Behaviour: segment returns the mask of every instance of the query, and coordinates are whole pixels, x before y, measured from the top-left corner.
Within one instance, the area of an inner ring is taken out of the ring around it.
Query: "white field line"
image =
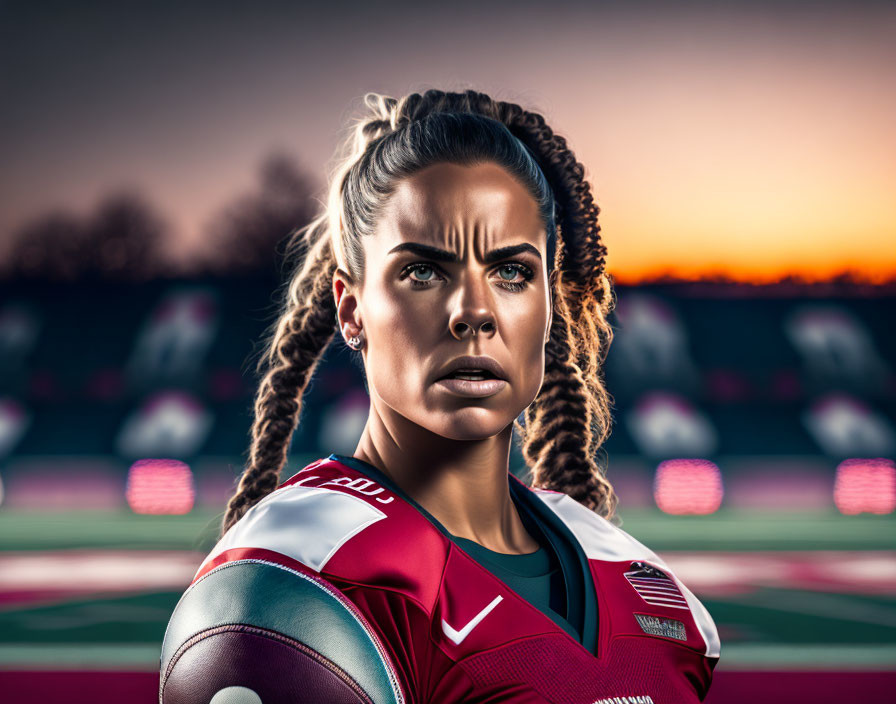
[[[124,591],[136,589],[185,589],[204,557],[203,553],[186,551],[159,551],[99,550],[0,552],[0,592],[7,591],[54,589],[81,591]]]
[[[896,551],[775,551],[738,552],[670,551],[660,553],[681,581],[699,596],[729,598],[752,592],[761,587],[832,593],[896,595]],[[205,555],[196,551],[164,550],[75,549],[46,551],[0,552],[0,592],[58,590],[65,593],[116,592],[185,589]]]
[[[739,593],[749,592],[761,587],[840,593],[896,595],[896,551],[871,550],[867,551],[757,551],[738,553],[719,551],[658,552],[680,580],[699,596],[728,598]]]

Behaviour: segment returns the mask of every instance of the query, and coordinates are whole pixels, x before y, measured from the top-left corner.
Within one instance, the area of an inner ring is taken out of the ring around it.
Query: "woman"
[[[710,615],[658,556],[617,527],[614,492],[594,458],[610,429],[609,399],[600,368],[613,334],[606,318],[613,304],[593,198],[581,164],[540,115],[471,90],[459,94],[432,90],[398,100],[368,93],[369,115],[356,125],[353,146],[332,177],[327,211],[297,234],[293,248],[300,260],[265,360],[268,369],[258,392],[249,463],[224,518],[224,534],[174,611],[162,650],[160,701],[203,702],[694,702],[704,699],[719,655],[718,636]],[[350,347],[361,352],[371,402],[368,421],[353,457],[332,454],[310,464],[277,488],[306,387],[337,326]],[[508,472],[513,429],[518,433],[533,489]]]

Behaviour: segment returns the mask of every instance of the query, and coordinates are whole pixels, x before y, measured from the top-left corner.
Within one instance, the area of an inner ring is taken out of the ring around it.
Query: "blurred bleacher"
[[[618,303],[613,319],[616,336],[606,364],[606,381],[615,403],[615,427],[605,447],[609,477],[618,488],[622,510],[657,506],[655,491],[664,492],[668,513],[709,513],[717,507],[795,511],[836,507],[834,489],[838,474],[852,489],[841,510],[891,513],[896,496],[891,458],[896,454],[896,334],[893,324],[894,297],[816,297],[714,292],[710,286],[658,285],[651,287],[617,287]],[[69,510],[125,507],[128,469],[139,458],[166,458],[184,461],[194,476],[196,504],[222,509],[246,455],[255,378],[254,356],[275,309],[269,280],[251,279],[190,281],[152,281],[136,286],[111,282],[17,285],[0,303],[0,451],[4,509]],[[299,469],[307,459],[335,452],[352,454],[366,418],[367,403],[361,369],[337,335],[309,390],[289,469]],[[688,460],[707,460],[692,495],[715,485],[718,502],[688,507]],[[522,460],[515,451],[511,470],[522,475]]]

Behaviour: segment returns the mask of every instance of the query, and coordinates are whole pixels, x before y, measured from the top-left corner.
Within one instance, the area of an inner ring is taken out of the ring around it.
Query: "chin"
[[[506,429],[517,416],[509,416],[505,413],[500,413],[494,410],[483,408],[472,408],[468,407],[450,411],[436,421],[425,422],[421,424],[432,432],[448,439],[459,441],[478,441],[497,435]]]

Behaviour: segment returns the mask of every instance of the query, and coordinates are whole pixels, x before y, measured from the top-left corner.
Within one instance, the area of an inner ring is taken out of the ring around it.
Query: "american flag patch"
[[[652,605],[683,609],[689,609],[687,602],[675,582],[660,570],[644,562],[637,561],[630,564],[630,571],[624,573],[625,577],[645,602]]]

